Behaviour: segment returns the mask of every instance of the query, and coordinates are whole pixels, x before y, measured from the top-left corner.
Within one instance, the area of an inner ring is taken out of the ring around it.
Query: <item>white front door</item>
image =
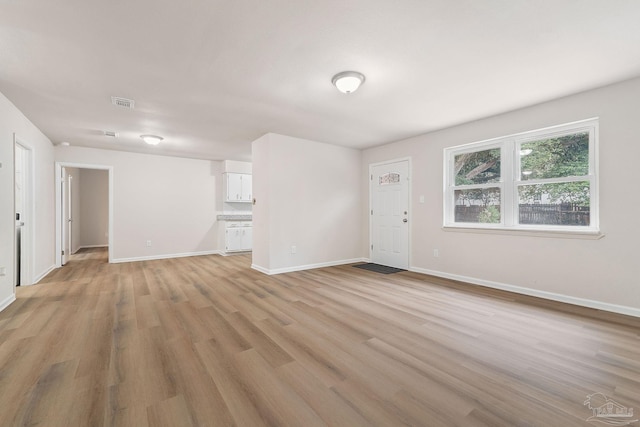
[[[374,263],[408,270],[409,264],[409,160],[405,160],[391,163],[370,165],[371,229],[371,261]]]

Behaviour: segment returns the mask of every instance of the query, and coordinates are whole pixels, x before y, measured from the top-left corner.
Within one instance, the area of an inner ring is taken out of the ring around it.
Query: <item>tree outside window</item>
[[[595,228],[593,206],[595,191],[595,143],[597,119],[558,127],[445,150],[448,181],[446,193],[445,225],[468,224],[509,227],[528,226],[571,227]]]

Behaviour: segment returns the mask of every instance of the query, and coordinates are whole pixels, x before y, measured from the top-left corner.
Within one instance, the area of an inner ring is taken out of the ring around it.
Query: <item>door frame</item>
[[[108,174],[108,262],[112,264],[113,256],[113,200],[113,175],[113,166],[108,165],[90,164],[67,162],[55,162],[55,208],[56,252],[55,257],[56,267],[62,267],[62,247],[63,243],[62,234],[62,192],[61,188],[62,180],[62,169],[66,168],[91,169],[96,170],[106,170]]]
[[[407,252],[408,268],[410,271],[412,264],[412,255],[411,251],[412,245],[412,232],[413,226],[412,204],[411,202],[412,198],[411,194],[412,190],[412,164],[411,157],[403,157],[372,163],[370,163],[368,169],[369,195],[369,201],[367,215],[369,226],[369,241],[368,245],[369,255],[369,260],[373,260],[373,252],[372,248],[373,242],[373,226],[371,213],[373,209],[373,182],[372,178],[373,174],[373,168],[379,166],[405,161],[408,163],[408,198],[407,203],[409,215],[408,214],[409,219],[407,245]]]
[[[35,218],[35,152],[32,146],[14,133],[13,155],[14,169],[13,180],[14,184],[13,193],[13,200],[14,224],[16,211],[15,200],[15,154],[17,146],[21,147],[25,155],[23,160],[24,172],[24,179],[23,202],[27,220],[21,231],[21,255],[27,255],[21,257],[21,277],[21,286],[28,286],[33,284],[34,274],[35,228],[34,224]],[[14,266],[13,289],[15,293],[18,272],[15,266],[15,262],[17,255],[16,229],[14,225]]]

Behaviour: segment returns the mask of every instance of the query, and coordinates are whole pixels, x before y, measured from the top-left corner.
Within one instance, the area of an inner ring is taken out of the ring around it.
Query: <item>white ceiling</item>
[[[374,146],[529,105],[640,75],[640,0],[128,0],[0,0],[0,90],[56,144],[66,140],[73,145],[213,159],[251,160],[251,141],[270,131],[355,148]],[[347,95],[338,92],[330,83],[332,75],[345,69],[363,72],[367,80],[358,92]],[[134,99],[137,107],[132,111],[111,105],[111,95]],[[147,147],[138,136],[153,133],[166,138],[158,147]],[[118,132],[119,138],[104,137],[105,130]]]

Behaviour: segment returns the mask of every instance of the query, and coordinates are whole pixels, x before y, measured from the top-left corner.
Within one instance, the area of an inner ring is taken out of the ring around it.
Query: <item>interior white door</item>
[[[69,176],[66,168],[62,168],[61,197],[61,201],[62,213],[61,217],[62,243],[62,255],[61,262],[64,266],[68,261],[70,253],[71,240],[70,237],[71,225],[70,221],[71,211],[71,196],[70,192],[71,188],[69,184]]]
[[[68,235],[67,240],[68,243],[65,248],[65,252],[70,256],[73,252],[73,230],[74,226],[73,223],[74,217],[73,212],[74,202],[73,204],[74,197],[72,189],[73,187],[73,176],[68,174],[67,181],[67,196],[68,200],[67,215],[67,231]]]
[[[15,157],[14,162],[15,170],[15,191],[14,189],[16,229],[15,240],[16,265],[14,281],[14,285],[31,285],[33,282],[32,267],[33,263],[33,244],[32,237],[34,232],[33,225],[34,212],[33,183],[33,154],[31,148],[23,144],[16,139],[14,134]]]
[[[370,194],[371,198],[371,261],[374,263],[408,270],[409,264],[409,164],[408,160],[396,162],[371,166]]]
[[[19,144],[15,144],[15,160],[14,164],[15,180],[15,188],[14,192],[15,204],[15,245],[16,262],[15,271],[15,285],[18,286],[22,284],[25,257],[24,256],[25,249],[23,244],[24,236],[23,229],[25,225],[25,191],[26,187],[25,182],[25,150]]]

